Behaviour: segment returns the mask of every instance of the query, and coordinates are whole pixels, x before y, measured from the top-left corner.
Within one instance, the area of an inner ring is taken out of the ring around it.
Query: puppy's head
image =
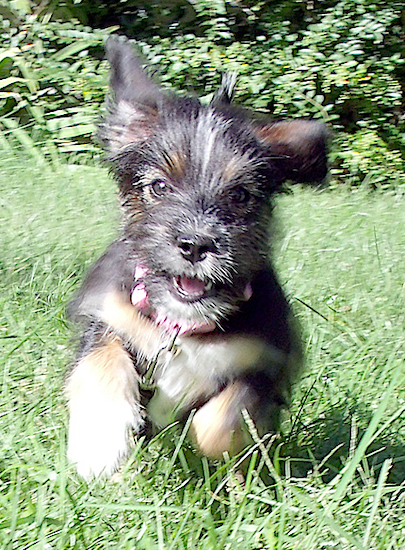
[[[267,247],[267,229],[270,215],[269,198],[287,178],[297,181],[320,181],[326,174],[325,129],[322,124],[308,121],[258,122],[230,104],[234,79],[227,77],[210,105],[204,106],[195,98],[173,96],[163,92],[143,71],[129,44],[110,39],[106,47],[112,70],[111,79],[112,95],[109,112],[101,127],[101,136],[107,146],[119,183],[125,219],[125,237],[133,246],[138,263],[134,279],[133,303],[166,327],[185,332],[211,330],[251,295],[253,278],[266,265]]]

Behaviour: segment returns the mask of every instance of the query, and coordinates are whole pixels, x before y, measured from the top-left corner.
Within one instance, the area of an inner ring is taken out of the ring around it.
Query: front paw
[[[68,458],[75,464],[80,475],[87,479],[101,475],[111,475],[117,468],[121,459],[128,453],[129,435],[130,428],[137,432],[142,424],[141,407],[138,400],[139,394],[135,370],[131,359],[122,347],[120,341],[115,338],[105,342],[78,362],[73,368],[68,380],[66,389],[69,402],[70,422],[68,445]]]
[[[128,454],[130,429],[138,431],[143,422],[140,412],[139,405],[122,402],[99,400],[96,395],[91,395],[81,402],[70,402],[70,420],[68,444],[68,457],[71,462],[75,463],[78,473],[87,480],[99,476],[109,476],[118,468],[121,461]]]

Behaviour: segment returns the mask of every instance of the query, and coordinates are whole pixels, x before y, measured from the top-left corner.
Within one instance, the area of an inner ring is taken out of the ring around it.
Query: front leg
[[[96,346],[78,360],[68,379],[66,390],[69,402],[70,418],[68,445],[68,456],[70,461],[76,464],[78,473],[87,479],[100,475],[110,475],[117,467],[120,461],[128,452],[130,429],[138,431],[143,424],[136,371],[130,357],[123,347],[120,339],[113,335],[107,335]]]
[[[242,411],[246,410],[254,422],[261,436],[269,432],[275,432],[278,427],[281,409],[284,404],[283,400],[279,393],[275,391],[277,385],[263,373],[259,372],[246,375],[233,381],[196,411],[191,422],[190,433],[193,440],[203,455],[216,459],[222,459],[224,452],[232,456],[242,451],[244,447],[252,443],[252,439],[243,417]]]

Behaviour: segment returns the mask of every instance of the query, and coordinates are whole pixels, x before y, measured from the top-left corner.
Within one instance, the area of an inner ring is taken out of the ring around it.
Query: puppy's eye
[[[248,203],[251,198],[251,194],[250,193],[246,188],[242,187],[238,187],[238,188],[233,189],[230,194],[230,197],[233,202],[240,204],[244,204]]]
[[[170,189],[169,185],[163,180],[157,179],[150,184],[150,189],[152,194],[156,197],[161,197],[167,193]]]

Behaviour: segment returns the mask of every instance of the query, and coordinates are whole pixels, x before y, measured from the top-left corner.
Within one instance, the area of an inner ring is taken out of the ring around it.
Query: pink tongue
[[[189,278],[185,276],[181,276],[179,279],[179,285],[182,290],[186,293],[192,295],[199,295],[205,292],[206,284],[202,281],[198,279],[194,278]]]

